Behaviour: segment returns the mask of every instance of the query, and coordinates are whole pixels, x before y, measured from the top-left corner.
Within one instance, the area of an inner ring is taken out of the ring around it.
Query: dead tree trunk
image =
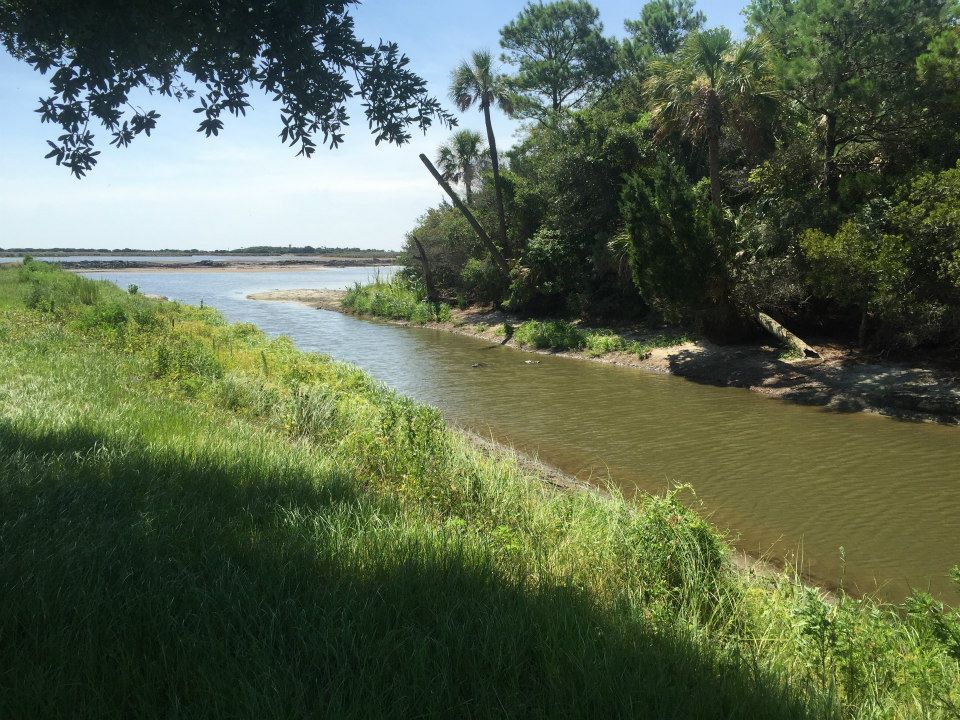
[[[820,354],[805,342],[781,324],[765,313],[759,312],[757,316],[758,322],[765,330],[773,335],[808,358],[821,358]]]
[[[427,292],[427,300],[432,303],[437,303],[439,300],[433,280],[426,252],[419,239],[414,236],[412,238],[417,248],[422,265],[424,280]]]
[[[461,199],[437,170],[433,164],[425,154],[420,154],[420,159],[434,178],[450,198],[454,205],[466,218],[490,254],[501,273],[505,282],[509,282],[509,267],[503,255]]]

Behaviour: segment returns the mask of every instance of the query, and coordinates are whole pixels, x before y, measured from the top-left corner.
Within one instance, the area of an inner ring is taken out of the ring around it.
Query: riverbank
[[[669,373],[697,383],[746,389],[769,397],[845,412],[869,412],[905,420],[960,424],[960,372],[877,360],[862,356],[854,350],[833,345],[814,344],[821,356],[818,360],[785,358],[782,348],[764,345],[719,346],[703,339],[691,339],[677,344],[663,344],[663,340],[684,335],[678,328],[652,328],[641,325],[617,328],[615,333],[627,343],[644,348],[642,353],[615,350],[598,354],[588,349],[553,351],[520,344],[516,337],[505,336],[504,323],[517,328],[528,319],[489,308],[450,309],[450,320],[426,323],[421,326],[476,337],[525,351],[637,368],[654,373]],[[342,304],[345,291],[301,289],[250,294],[253,300],[299,302],[318,309],[351,313]],[[613,332],[603,328],[592,328],[598,333]],[[400,324],[409,322],[386,320]]]
[[[269,338],[251,324],[227,325],[215,311],[156,301],[35,264],[24,270],[0,270],[0,583],[2,658],[0,709],[14,718],[81,708],[101,717],[179,713],[214,715],[450,716],[451,708],[497,717],[948,717],[960,701],[960,667],[940,629],[960,621],[921,596],[904,607],[837,595],[833,603],[787,574],[761,579],[737,571],[725,539],[671,494],[625,502],[614,493],[555,492],[508,454],[483,450],[445,426],[438,412],[401,397],[352,367],[296,350],[286,338]]]

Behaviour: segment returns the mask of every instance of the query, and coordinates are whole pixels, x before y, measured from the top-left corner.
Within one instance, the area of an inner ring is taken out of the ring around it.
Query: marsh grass
[[[0,717],[501,717],[950,718],[960,702],[956,613],[920,593],[902,607],[840,596],[830,599],[790,577],[756,578],[734,570],[725,539],[681,502],[684,491],[627,502],[612,494],[550,492],[507,455],[483,454],[431,409],[395,394],[353,367],[297,351],[287,338],[271,339],[249,324],[227,325],[213,311],[153,302],[101,284],[93,306],[76,300],[28,309],[26,298],[69,282],[64,274],[33,262],[24,273],[0,269],[0,510]]]
[[[420,325],[432,322],[444,322],[450,320],[451,312],[449,305],[442,303],[433,303],[426,301],[424,291],[399,273],[387,282],[378,277],[374,283],[363,285],[358,283],[346,293],[341,302],[343,307],[358,314],[373,316],[396,320],[404,320]]]
[[[611,330],[601,329],[584,329],[576,323],[562,320],[551,320],[547,321],[529,320],[518,326],[514,335],[516,342],[522,346],[531,346],[538,349],[551,349],[556,351],[571,350],[584,350],[590,357],[599,357],[612,352],[625,352],[644,357],[653,349],[678,345],[688,341],[687,337],[679,333],[657,332],[644,335],[641,340],[632,340]]]

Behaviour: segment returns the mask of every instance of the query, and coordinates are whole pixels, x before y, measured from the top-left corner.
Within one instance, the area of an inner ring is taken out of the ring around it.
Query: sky
[[[99,165],[81,181],[43,157],[58,128],[41,124],[35,111],[39,97],[47,95],[47,79],[0,50],[0,248],[23,247],[230,249],[255,245],[298,245],[398,249],[419,216],[444,196],[417,158],[422,151],[431,156],[450,133],[438,125],[424,135],[414,130],[412,142],[401,147],[375,146],[362,116],[354,112],[345,143],[335,150],[320,148],[311,160],[295,157],[295,150],[279,142],[279,106],[252,92],[253,109],[243,118],[225,118],[226,127],[219,137],[209,139],[198,133],[191,104],[157,99],[149,106],[163,115],[150,139],[140,135],[127,149],[110,148],[106,129],[97,131]],[[454,110],[446,94],[450,70],[473,49],[498,50],[499,29],[521,10],[526,0],[489,0],[469,3],[458,0],[367,0],[354,11],[359,35],[371,42],[379,38],[395,41],[410,58],[413,69],[427,80],[430,92]],[[594,0],[608,35],[623,36],[623,20],[639,16],[641,0]],[[700,0],[710,26],[723,25],[742,33],[741,1]],[[513,143],[518,125],[499,114],[493,119],[499,147],[506,148]],[[459,116],[460,126],[483,132],[482,115],[475,109]]]

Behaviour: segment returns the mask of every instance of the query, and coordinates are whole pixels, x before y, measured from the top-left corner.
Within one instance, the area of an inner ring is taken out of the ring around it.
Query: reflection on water
[[[370,322],[289,303],[254,302],[244,298],[250,292],[287,288],[341,288],[368,278],[374,270],[350,268],[311,272],[257,273],[115,273],[95,275],[184,301],[218,306],[230,320],[255,322],[270,333],[290,335],[302,349],[318,351],[358,365],[401,392],[438,407],[453,421],[540,455],[543,460],[584,478],[611,479],[627,491],[661,491],[675,483],[691,483],[715,524],[734,529],[742,547],[752,551],[800,557],[809,571],[829,581],[841,577],[840,548],[844,547],[846,584],[900,598],[909,584],[922,586],[956,602],[945,575],[960,557],[960,429],[910,423],[862,414],[841,414],[774,401],[743,390],[702,386],[670,376],[540,355],[540,364],[526,364],[532,355],[449,333]]]

